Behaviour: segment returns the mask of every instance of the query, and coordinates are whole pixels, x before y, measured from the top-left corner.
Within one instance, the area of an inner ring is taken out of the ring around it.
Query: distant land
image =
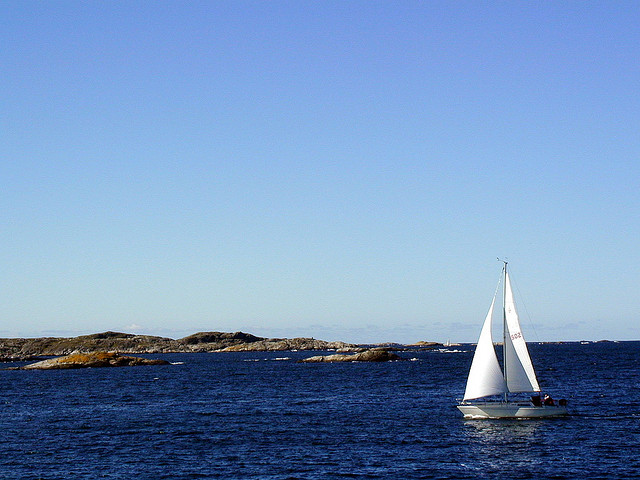
[[[334,350],[338,352],[360,352],[366,349],[383,347],[389,350],[409,350],[461,346],[459,344],[422,341],[411,344],[385,343],[373,344],[353,344],[340,341],[325,341],[312,338],[265,338],[242,332],[199,332],[180,339],[108,331],[94,334],[72,337],[8,338],[0,338],[0,361],[28,360],[43,356],[62,356],[75,353],[114,352],[122,354],[196,353],[203,352],[264,351],[321,350]],[[608,339],[597,341],[582,341],[583,344],[611,342]],[[575,343],[573,342],[536,342],[540,343]]]
[[[113,352],[132,354],[178,353],[236,351],[275,351],[298,350],[335,350],[346,351],[357,349],[358,345],[338,341],[329,342],[312,338],[265,338],[242,332],[229,333],[225,332],[200,332],[177,340],[164,337],[123,333],[109,331],[101,333],[67,338],[55,337],[29,338],[8,338],[0,339],[0,356],[5,362],[18,358],[27,358],[37,356],[55,356],[68,355],[72,353]]]

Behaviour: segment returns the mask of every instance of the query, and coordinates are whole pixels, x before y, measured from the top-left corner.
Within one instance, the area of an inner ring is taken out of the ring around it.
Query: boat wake
[[[621,412],[619,413],[600,414],[586,413],[571,413],[571,418],[577,418],[593,420],[623,419],[640,419],[640,412],[635,412],[631,413],[627,412]]]

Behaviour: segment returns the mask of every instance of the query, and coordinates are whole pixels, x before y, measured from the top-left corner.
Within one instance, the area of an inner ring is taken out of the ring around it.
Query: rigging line
[[[527,317],[528,322],[531,327],[534,334],[536,338],[536,343],[540,343],[541,341],[538,335],[534,324],[527,308],[524,297],[520,291],[519,287],[515,278],[510,274],[512,282],[515,286],[519,300],[523,307]]]

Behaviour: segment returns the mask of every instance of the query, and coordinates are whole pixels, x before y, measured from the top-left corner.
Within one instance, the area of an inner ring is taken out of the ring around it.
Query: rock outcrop
[[[194,350],[203,347],[207,351],[223,349],[230,346],[252,343],[260,341],[265,339],[248,333],[240,332],[229,333],[225,332],[201,332],[185,337],[176,341]]]
[[[380,362],[402,360],[402,358],[395,354],[385,349],[372,349],[362,352],[349,355],[345,354],[337,354],[321,356],[314,356],[300,361],[304,362]]]
[[[264,339],[254,342],[229,346],[219,351],[284,351],[307,350],[332,350],[358,348],[354,345],[348,344],[344,342],[330,342],[309,338],[279,339]]]
[[[28,338],[0,339],[0,357],[13,358],[21,358],[29,356],[55,356],[68,355],[74,352],[86,353],[97,352],[116,352],[125,354],[210,352],[225,351],[259,351],[352,349],[357,346],[342,342],[329,342],[308,338],[283,339],[279,338],[269,339],[242,332],[229,333],[225,332],[201,332],[176,340],[164,337],[132,334],[108,331],[102,333],[66,338],[47,337],[43,338]]]
[[[150,365],[168,365],[169,362],[159,359],[146,359],[138,357],[124,356],[111,352],[95,352],[93,353],[74,353],[66,356],[45,360],[32,364],[21,367],[20,369],[29,370],[37,369],[41,370],[56,369],[67,369],[92,368]]]
[[[411,344],[410,344],[406,346],[413,347],[411,346],[420,347],[439,347],[443,346],[443,344],[438,342],[430,341],[418,341],[418,342]]]
[[[80,352],[85,353],[103,351],[126,353],[163,353],[169,351],[173,351],[178,348],[177,341],[169,338],[143,335],[139,335],[108,331],[94,334],[75,337],[63,338],[54,337],[32,338],[0,339],[0,354],[7,356],[26,356],[30,355],[51,356],[67,355],[73,352]]]

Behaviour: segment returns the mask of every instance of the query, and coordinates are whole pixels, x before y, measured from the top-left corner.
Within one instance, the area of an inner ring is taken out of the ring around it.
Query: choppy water
[[[354,478],[388,479],[563,478],[631,478],[640,476],[640,342],[579,345],[529,345],[542,386],[557,396],[567,398],[573,414],[570,418],[531,420],[463,420],[454,405],[463,392],[473,348],[457,347],[464,352],[401,353],[414,361],[373,364],[300,364],[294,360],[310,356],[311,352],[187,354],[162,356],[181,365],[62,371],[0,371],[0,439],[0,477],[8,479],[214,479],[331,479]]]

